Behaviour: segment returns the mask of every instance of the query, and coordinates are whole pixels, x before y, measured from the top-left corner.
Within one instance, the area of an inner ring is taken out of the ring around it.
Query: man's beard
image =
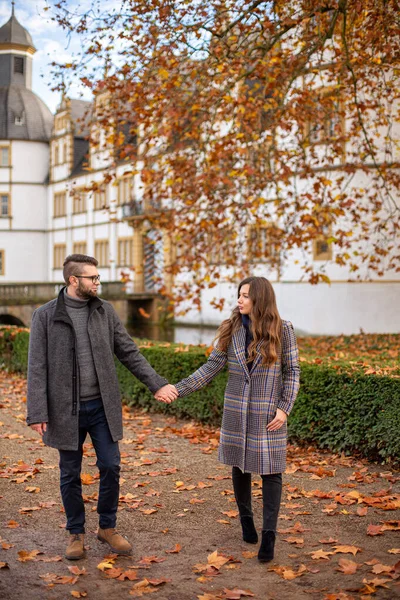
[[[91,289],[86,289],[79,279],[79,283],[78,286],[76,290],[76,294],[79,298],[83,300],[87,300],[97,296],[97,288],[95,292]]]

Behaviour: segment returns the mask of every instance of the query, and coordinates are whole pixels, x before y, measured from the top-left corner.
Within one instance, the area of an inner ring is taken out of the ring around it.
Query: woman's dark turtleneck
[[[249,315],[245,314],[241,314],[242,319],[242,323],[245,329],[245,350],[246,360],[248,357],[248,348],[250,344],[253,339],[253,336],[250,329],[251,321]],[[252,367],[253,361],[249,362],[247,362],[247,366],[250,373]]]

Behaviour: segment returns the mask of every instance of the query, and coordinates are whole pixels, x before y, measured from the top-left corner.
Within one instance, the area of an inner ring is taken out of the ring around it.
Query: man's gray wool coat
[[[75,332],[65,307],[63,295],[64,287],[57,298],[35,310],[32,319],[29,347],[28,371],[27,418],[28,425],[47,422],[47,429],[42,440],[49,446],[64,450],[78,450],[79,390],[79,367],[77,360]],[[120,440],[123,434],[122,425],[122,405],[114,359],[114,354],[153,393],[166,384],[167,380],[157,374],[141,353],[123,326],[111,304],[99,298],[93,298],[89,302],[88,332],[91,344],[96,372],[109,428],[114,441]]]

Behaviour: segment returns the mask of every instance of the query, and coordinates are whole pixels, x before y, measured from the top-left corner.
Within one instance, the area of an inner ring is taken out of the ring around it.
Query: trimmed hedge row
[[[368,375],[352,370],[348,372],[331,367],[303,362],[301,372],[301,388],[288,422],[290,441],[303,444],[312,444],[337,452],[354,453],[372,460],[398,463],[400,459],[400,379],[384,376]],[[147,388],[116,360],[116,365],[122,395],[127,405],[141,407],[146,410],[162,412],[219,426],[222,414],[224,391],[227,379],[227,371],[222,372],[204,389],[185,398],[179,398],[170,405],[157,402]],[[184,351],[176,345],[165,347],[161,345],[144,346],[140,350],[157,372],[173,383],[190,374],[205,362],[205,349],[200,347],[190,347],[188,351]],[[3,365],[26,374],[29,332],[15,328],[6,328],[0,331],[0,353]]]

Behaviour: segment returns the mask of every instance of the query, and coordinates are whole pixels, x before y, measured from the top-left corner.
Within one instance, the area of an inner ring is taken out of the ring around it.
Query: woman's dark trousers
[[[79,446],[77,451],[60,450],[60,483],[62,499],[67,519],[66,529],[72,534],[85,533],[85,510],[82,496],[81,473],[83,450],[83,444],[89,432],[96,454],[97,459],[96,463],[100,473],[100,483],[97,510],[99,517],[99,526],[103,529],[114,528],[116,524],[116,516],[118,507],[119,493],[120,455],[118,443],[113,441],[110,433],[101,398],[80,403],[79,422]]]
[[[282,473],[261,475],[262,481],[263,511],[263,523],[262,530],[276,532],[282,492]],[[251,489],[251,474],[242,472],[238,467],[232,467],[232,475],[233,487],[240,517],[253,517]]]

